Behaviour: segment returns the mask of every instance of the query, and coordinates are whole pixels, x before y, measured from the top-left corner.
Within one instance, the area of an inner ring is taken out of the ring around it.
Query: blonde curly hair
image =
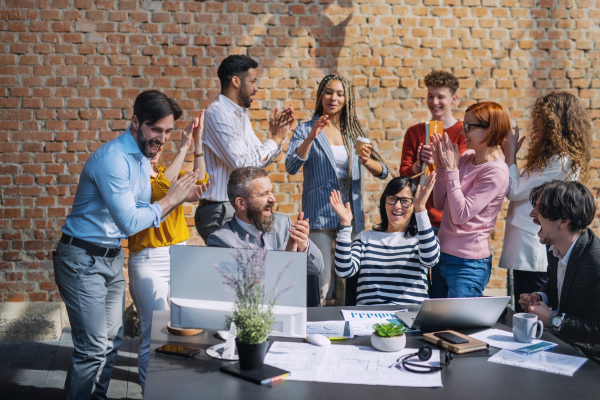
[[[577,97],[567,92],[555,92],[538,98],[535,103],[531,115],[531,124],[537,136],[533,138],[529,151],[525,158],[526,164],[524,168],[528,171],[545,169],[548,160],[554,155],[567,156],[572,160],[570,175],[579,174],[579,179],[585,182],[589,173],[589,162],[591,158],[591,145],[593,133],[591,120]],[[536,118],[540,118],[543,124],[543,132],[536,132]]]

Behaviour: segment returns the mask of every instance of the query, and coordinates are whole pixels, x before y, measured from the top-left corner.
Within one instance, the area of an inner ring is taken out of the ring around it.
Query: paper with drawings
[[[353,335],[356,336],[370,336],[374,330],[372,326],[377,323],[381,324],[393,322],[394,323],[400,323],[394,314],[397,312],[407,311],[405,310],[388,311],[370,310],[366,311],[348,310],[341,310],[344,320],[349,321],[351,326]]]
[[[381,352],[367,346],[335,345],[319,347],[310,344],[276,341],[271,347],[265,359],[265,363],[291,372],[289,380],[352,384],[395,386],[428,387],[442,387],[441,373],[417,374],[402,370],[396,362],[400,356],[411,353],[415,353],[418,349],[405,349],[400,352]],[[434,350],[431,359],[439,360],[439,350]],[[439,366],[439,361],[430,361],[422,364]]]
[[[531,369],[568,376],[572,376],[587,360],[586,358],[566,355],[545,351],[527,355],[506,350],[502,350],[487,360],[496,363],[507,365]]]
[[[491,346],[496,348],[510,350],[515,350],[532,344],[536,344],[543,341],[539,340],[533,339],[531,343],[523,343],[515,341],[513,337],[513,333],[511,332],[498,329],[489,329],[474,334],[470,334],[469,336],[487,343]]]
[[[350,338],[353,337],[348,321],[333,320],[331,321],[308,321],[307,324],[306,335],[313,334],[321,334],[328,337],[346,337]]]

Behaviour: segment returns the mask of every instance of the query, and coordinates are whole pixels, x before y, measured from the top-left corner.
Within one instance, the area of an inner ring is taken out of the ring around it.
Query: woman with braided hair
[[[363,145],[361,155],[354,155],[355,139],[366,136],[357,120],[351,83],[345,78],[338,75],[328,75],[321,82],[318,88],[314,115],[311,120],[299,124],[293,134],[289,146],[285,165],[288,173],[295,175],[303,166],[303,177],[302,208],[311,225],[310,239],[320,248],[325,262],[324,270],[319,277],[319,291],[321,303],[333,294],[334,286],[331,281],[335,278],[332,247],[338,231],[340,219],[330,206],[329,199],[332,190],[340,191],[344,204],[349,201],[354,217],[353,233],[357,233],[365,229],[361,189],[361,164],[378,179],[386,179],[389,170],[370,144]],[[343,304],[343,284],[339,284],[336,290],[336,297],[339,303]]]
[[[504,243],[498,267],[513,270],[515,304],[519,301],[520,293],[534,293],[547,281],[547,249],[538,236],[539,226],[535,224],[529,215],[533,209],[528,197],[532,189],[546,182],[554,180],[585,180],[589,173],[590,152],[593,129],[591,121],[586,111],[577,97],[567,92],[554,92],[537,99],[532,109],[531,118],[532,133],[528,153],[525,158],[525,165],[521,174],[516,164],[516,156],[525,138],[519,138],[519,128],[515,126],[503,146],[506,163],[509,167],[509,188],[507,196],[509,203],[506,221]]]

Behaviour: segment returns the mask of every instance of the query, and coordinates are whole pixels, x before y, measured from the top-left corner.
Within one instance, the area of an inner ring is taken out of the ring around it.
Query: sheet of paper
[[[512,334],[514,333],[498,329],[489,329],[474,334],[470,334],[469,336],[487,343],[491,346],[496,348],[509,350],[513,350],[541,342],[543,340],[538,340],[534,339],[531,343],[523,343],[515,341]]]
[[[502,350],[488,359],[488,361],[501,364],[531,369],[568,376],[572,376],[587,360],[586,358],[566,355],[544,351],[528,355],[506,350]]]
[[[405,308],[404,310],[388,311],[368,310],[370,311],[345,310],[341,310],[343,317],[345,321],[350,321],[352,332],[354,336],[369,336],[374,332],[373,325],[378,323],[380,324],[393,322],[394,323],[399,323],[399,321],[394,314],[397,312],[403,312],[407,311]]]
[[[265,363],[291,372],[291,376],[286,378],[287,380],[316,381],[317,370],[328,348],[333,346],[326,346],[322,347],[306,343],[302,343],[275,341],[271,346],[265,358]]]
[[[425,387],[442,387],[441,373],[417,374],[402,370],[396,362],[399,357],[406,354],[417,352],[417,349],[405,349],[400,352],[380,352],[368,346],[336,345],[320,347],[304,343],[274,342],[265,359],[265,363],[292,372],[288,380],[371,385]],[[424,365],[432,365],[439,366],[439,350],[434,350],[431,359],[436,361],[423,362]]]
[[[348,321],[332,320],[334,321],[311,321],[307,322],[306,334],[321,334],[328,337],[353,337]]]

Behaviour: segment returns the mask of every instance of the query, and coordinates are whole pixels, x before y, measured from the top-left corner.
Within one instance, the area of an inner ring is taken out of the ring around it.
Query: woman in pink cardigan
[[[432,298],[478,297],[482,295],[491,273],[491,250],[489,242],[489,235],[494,226],[503,201],[508,189],[509,171],[498,146],[502,145],[510,130],[510,120],[502,106],[494,102],[475,103],[467,109],[465,114],[462,133],[465,137],[468,150],[460,156],[456,145],[451,142],[447,135],[437,135],[432,139],[434,160],[437,168],[437,179],[434,191],[434,203],[436,208],[444,211],[438,237],[441,245],[440,263],[432,269]]]

